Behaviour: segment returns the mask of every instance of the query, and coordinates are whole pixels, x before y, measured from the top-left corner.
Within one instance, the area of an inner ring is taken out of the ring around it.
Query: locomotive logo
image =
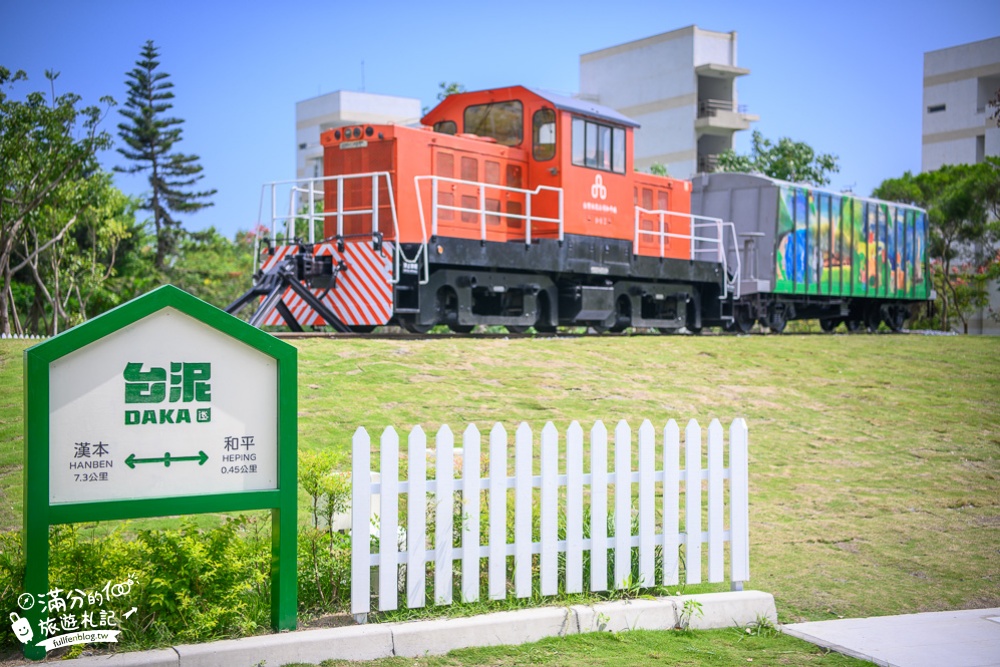
[[[597,174],[594,183],[591,187],[591,192],[592,198],[604,200],[607,198],[607,189],[603,182],[602,174]]]

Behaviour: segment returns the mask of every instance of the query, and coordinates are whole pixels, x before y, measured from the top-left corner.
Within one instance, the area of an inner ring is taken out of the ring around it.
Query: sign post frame
[[[275,631],[296,629],[297,621],[297,349],[171,285],[165,285],[24,351],[24,450],[23,541],[26,564],[25,591],[34,597],[49,591],[49,528],[59,524],[232,511],[270,510],[272,515],[271,602],[271,625]],[[277,488],[215,494],[51,504],[50,499],[50,364],[165,308],[171,308],[275,360],[277,370]],[[42,659],[46,650],[30,642],[24,646],[25,658]],[[37,627],[43,610],[38,605],[24,611],[33,627]]]

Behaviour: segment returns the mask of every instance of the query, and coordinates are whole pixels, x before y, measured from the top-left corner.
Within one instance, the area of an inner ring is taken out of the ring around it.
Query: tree
[[[761,173],[772,178],[793,182],[823,186],[829,184],[828,173],[839,173],[838,157],[832,154],[816,154],[813,148],[803,142],[796,142],[786,137],[779,139],[776,144],[765,138],[760,132],[755,130],[752,134],[752,146],[750,155],[738,155],[732,150],[728,150],[719,155],[718,170],[725,172]]]
[[[81,200],[55,195],[72,191],[70,183],[83,182],[98,172],[95,154],[111,145],[111,136],[97,129],[102,117],[114,102],[110,97],[100,98],[105,110],[95,105],[77,109],[80,97],[71,93],[56,96],[54,88],[58,73],[46,70],[45,75],[52,89],[50,101],[42,92],[30,92],[23,101],[12,100],[4,90],[28,78],[22,70],[12,74],[7,68],[0,66],[0,332],[9,334],[13,295],[14,253],[19,246],[24,247],[18,266],[36,265],[40,255],[61,241],[76,222],[84,204]],[[50,214],[53,206],[59,206],[60,218],[55,226]]]
[[[227,238],[211,228],[197,232],[182,231],[178,238],[178,252],[180,259],[171,270],[171,280],[174,285],[220,308],[225,308],[245,291],[244,280],[253,273],[254,259],[254,233],[242,231],[236,233],[234,241]]]
[[[932,262],[935,284],[941,304],[941,328],[950,329],[951,310],[955,311],[962,323],[964,332],[968,330],[967,315],[975,308],[985,305],[987,298],[985,277],[995,272],[1000,231],[997,219],[1000,212],[1000,158],[988,157],[984,162],[974,165],[946,165],[937,170],[914,175],[908,172],[898,179],[888,179],[872,192],[874,197],[914,204],[928,210],[929,234],[928,255]]]
[[[159,71],[159,51],[151,40],[146,42],[134,67],[127,75],[128,99],[121,113],[128,121],[118,124],[120,137],[126,145],[117,151],[134,164],[124,168],[116,167],[116,171],[132,174],[143,172],[148,173],[150,191],[141,208],[151,212],[156,238],[155,268],[163,270],[168,256],[175,251],[180,222],[174,218],[173,213],[192,213],[213,204],[208,200],[217,190],[194,191],[190,188],[204,177],[198,156],[179,153],[174,150],[181,139],[183,120],[165,115],[172,109],[173,86],[167,73]]]
[[[15,265],[12,270],[20,288],[12,309],[15,318],[19,309],[27,315],[25,330],[37,333],[57,334],[61,329],[84,321],[90,316],[118,305],[141,291],[148,289],[155,278],[142,233],[142,226],[134,220],[138,202],[113,186],[110,174],[99,171],[85,179],[64,182],[38,211],[36,224],[29,227],[14,252]],[[42,239],[49,236],[53,241],[40,248]]]
[[[448,83],[443,81],[439,83],[439,91],[437,97],[438,101],[442,101],[447,97],[454,94],[457,94],[466,92],[465,85],[455,82]]]

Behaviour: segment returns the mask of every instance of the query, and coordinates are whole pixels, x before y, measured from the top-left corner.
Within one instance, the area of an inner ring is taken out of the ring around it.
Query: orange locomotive
[[[600,331],[636,326],[671,331],[729,324],[733,291],[738,289],[734,231],[729,223],[690,215],[691,183],[634,171],[632,145],[635,122],[606,107],[521,86],[450,95],[422,119],[422,127],[365,124],[324,131],[324,176],[284,185],[290,194],[288,215],[277,214],[278,184],[271,185],[272,238],[253,289],[229,308],[231,313],[264,296],[250,321],[256,325],[329,326],[342,331],[369,331],[377,325],[396,324],[419,334],[441,323],[460,333],[479,325],[501,325],[512,331],[585,325]]]

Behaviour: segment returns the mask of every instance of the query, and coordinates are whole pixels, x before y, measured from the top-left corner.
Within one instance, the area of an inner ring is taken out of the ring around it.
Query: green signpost
[[[56,524],[215,512],[269,509],[272,513],[272,625],[275,630],[296,628],[297,590],[297,358],[295,348],[172,286],[164,286],[25,351],[24,545],[26,558],[25,593],[40,600],[49,590],[49,527]],[[40,659],[46,654],[38,633],[24,647],[25,657]],[[45,608],[37,604],[23,612],[33,628],[38,629]]]

